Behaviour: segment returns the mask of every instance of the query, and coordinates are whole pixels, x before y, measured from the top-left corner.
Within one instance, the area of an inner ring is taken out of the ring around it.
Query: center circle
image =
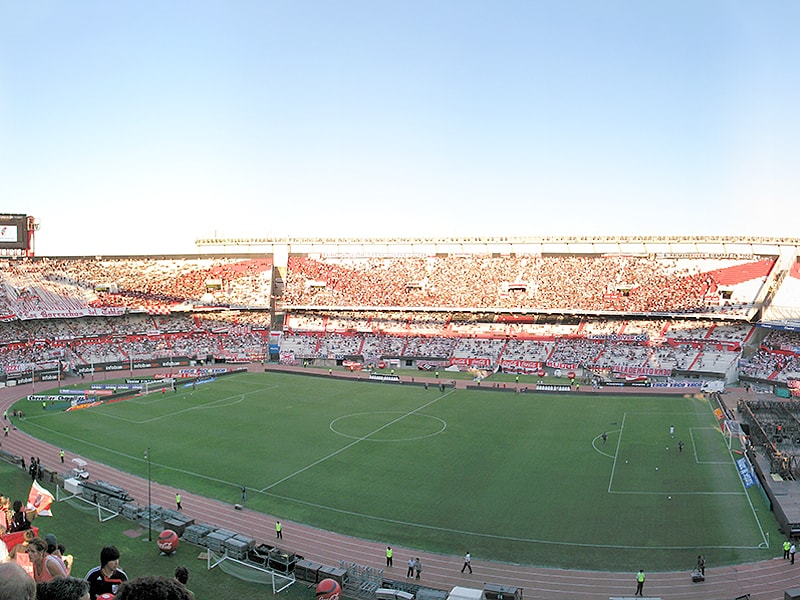
[[[447,425],[443,419],[429,415],[396,411],[376,411],[372,412],[354,413],[341,416],[331,421],[329,427],[332,432],[347,438],[375,442],[403,442],[419,440],[435,436],[441,433],[446,429]]]

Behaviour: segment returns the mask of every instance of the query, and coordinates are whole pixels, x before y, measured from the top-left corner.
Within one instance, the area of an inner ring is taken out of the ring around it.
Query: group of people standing
[[[406,578],[412,578],[420,579],[422,570],[422,564],[420,558],[410,558],[408,561],[408,566],[407,571]]]
[[[794,564],[796,551],[796,545],[794,540],[788,539],[783,542],[783,559],[790,559],[790,564]]]
[[[422,570],[422,561],[417,557],[408,559],[406,578],[411,578],[420,579]],[[467,570],[472,575],[471,556],[470,552],[466,552],[464,559],[464,563],[461,570],[462,574]],[[391,546],[387,546],[385,554],[386,558],[386,567],[393,567],[393,550]]]
[[[28,468],[28,472],[32,480],[33,481],[37,479],[42,480],[44,474],[40,459],[32,456],[30,459],[30,463]]]

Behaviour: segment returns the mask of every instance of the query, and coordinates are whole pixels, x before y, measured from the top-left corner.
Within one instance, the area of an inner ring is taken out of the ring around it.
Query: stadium
[[[149,453],[162,456],[152,477],[164,506],[175,488],[231,507],[247,491],[246,508],[268,517],[257,527],[243,519],[241,527],[267,535],[275,518],[342,537],[323,551],[316,540],[291,547],[309,560],[351,570],[344,595],[375,598],[375,586],[434,598],[462,582],[457,575],[467,549],[490,577],[479,581],[528,598],[622,597],[643,561],[664,598],[777,598],[797,583],[778,560],[784,539],[800,536],[800,422],[795,397],[800,394],[800,239],[733,237],[364,238],[200,239],[194,255],[39,257],[32,252],[36,221],[25,215],[5,215],[0,277],[0,380],[13,426],[38,441],[4,440],[3,457],[11,463],[29,455],[30,444],[51,444],[92,462],[92,471],[111,483],[137,489],[151,479]],[[395,546],[401,569],[409,552],[426,554],[425,587],[381,567],[385,544]],[[696,555],[705,555],[714,576],[699,584],[688,579]],[[51,483],[64,487],[64,468],[45,459]],[[111,418],[120,423],[111,445],[96,438]],[[127,394],[106,386],[119,380],[136,386]],[[256,464],[242,454],[268,457]]]

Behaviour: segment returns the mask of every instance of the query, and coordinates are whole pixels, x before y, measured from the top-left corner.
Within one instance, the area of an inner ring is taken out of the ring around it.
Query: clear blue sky
[[[28,213],[42,220],[36,246],[38,255],[194,252],[198,236],[359,235],[745,234],[800,237],[800,1],[484,0],[258,1],[0,0],[0,212]]]

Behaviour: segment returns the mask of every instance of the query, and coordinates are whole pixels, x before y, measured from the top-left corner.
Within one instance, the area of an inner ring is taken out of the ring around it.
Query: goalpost
[[[207,549],[206,554],[208,571],[218,566],[226,573],[243,580],[256,583],[271,584],[274,596],[288,588],[296,582],[296,578],[293,572],[282,573],[269,568],[256,565],[229,556],[226,551],[218,552]]]
[[[146,395],[163,390],[166,391],[173,391],[175,388],[175,380],[172,378],[166,378],[162,379],[159,379],[143,382],[141,391],[141,395]]]
[[[746,445],[745,438],[747,437],[741,427],[741,424],[735,420],[727,419],[722,422],[722,432],[725,438],[727,447],[729,451],[733,450],[733,439],[739,439],[740,447],[736,450],[745,449]]]

